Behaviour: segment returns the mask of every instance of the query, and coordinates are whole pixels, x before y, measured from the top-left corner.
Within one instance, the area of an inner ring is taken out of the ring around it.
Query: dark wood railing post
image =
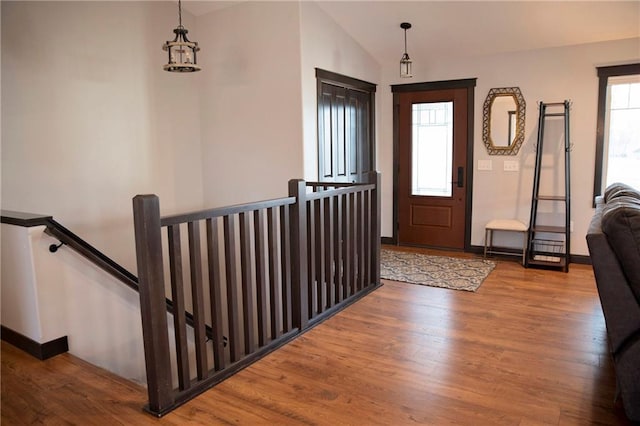
[[[380,194],[381,184],[381,174],[378,172],[371,172],[369,175],[369,183],[376,185],[371,194],[371,245],[372,243],[371,252],[371,272],[372,282],[377,285],[380,284],[380,260],[381,238],[381,198]]]
[[[296,202],[291,205],[291,244],[292,278],[291,282],[292,292],[292,312],[293,326],[302,330],[307,327],[309,318],[308,301],[308,286],[307,243],[307,213],[306,184],[304,180],[296,179],[289,181],[289,196],[296,198]]]
[[[154,195],[139,195],[133,198],[133,207],[137,263],[138,267],[140,303],[149,401],[148,409],[152,414],[160,415],[173,405],[170,359],[167,324],[164,281],[159,203],[158,197]]]

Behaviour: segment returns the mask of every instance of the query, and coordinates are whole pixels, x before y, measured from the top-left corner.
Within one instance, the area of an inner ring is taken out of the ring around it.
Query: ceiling
[[[419,56],[440,57],[486,55],[508,52],[640,37],[640,1],[634,1],[408,1],[320,1],[316,3],[380,63],[401,57],[403,50],[403,31],[399,26],[401,22],[410,22],[413,27],[407,31],[408,52],[415,61]],[[235,1],[202,1],[184,0],[183,7],[195,15],[201,15],[217,9],[233,5]]]

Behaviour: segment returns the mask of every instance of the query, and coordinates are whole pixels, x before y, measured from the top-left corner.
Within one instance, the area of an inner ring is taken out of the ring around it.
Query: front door
[[[469,224],[468,217],[468,176],[469,106],[469,87],[396,92],[397,154],[397,200],[398,244],[415,245],[455,249],[464,249]]]

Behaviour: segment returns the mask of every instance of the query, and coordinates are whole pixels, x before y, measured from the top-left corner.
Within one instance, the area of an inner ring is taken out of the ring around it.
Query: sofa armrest
[[[600,232],[587,234],[586,238],[595,275],[598,292],[606,322],[609,337],[613,354],[617,354],[626,341],[640,329],[640,308],[631,289],[628,284],[622,268],[605,235]]]
[[[615,369],[618,388],[622,396],[622,400],[627,417],[634,422],[640,422],[640,340],[636,340],[635,343],[630,344],[615,360]]]

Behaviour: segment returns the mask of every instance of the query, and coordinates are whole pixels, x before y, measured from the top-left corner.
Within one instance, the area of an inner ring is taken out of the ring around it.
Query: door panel
[[[398,240],[399,244],[419,245],[459,249],[463,249],[465,241],[465,222],[467,191],[465,183],[467,158],[467,88],[398,93],[397,99],[398,151]]]
[[[427,206],[414,204],[410,206],[411,210],[410,221],[412,226],[422,226],[443,227],[448,228],[452,226],[452,208],[448,206]]]

